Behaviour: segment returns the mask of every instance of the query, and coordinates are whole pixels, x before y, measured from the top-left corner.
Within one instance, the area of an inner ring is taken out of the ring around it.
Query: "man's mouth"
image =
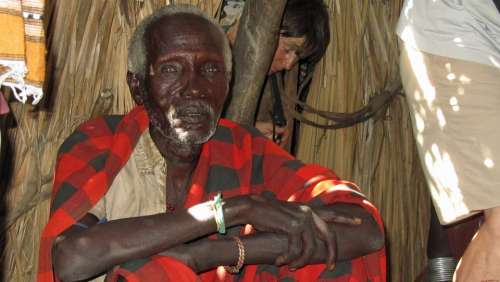
[[[171,107],[168,114],[169,120],[171,121],[171,125],[175,128],[183,128],[188,130],[193,129],[197,129],[208,121],[213,118],[211,114],[210,108],[200,103],[191,103],[191,105],[186,105],[182,107],[176,107],[178,108]]]
[[[192,142],[199,144],[206,142],[214,133],[217,120],[217,118],[209,104],[197,101],[192,101],[176,107],[171,105],[166,114],[166,117],[173,132],[176,136],[176,138],[182,142]]]
[[[202,123],[204,121],[208,118],[208,114],[204,112],[203,112],[187,111],[189,112],[184,112],[176,114],[174,119],[179,119],[182,124],[186,123],[191,125],[198,124]]]

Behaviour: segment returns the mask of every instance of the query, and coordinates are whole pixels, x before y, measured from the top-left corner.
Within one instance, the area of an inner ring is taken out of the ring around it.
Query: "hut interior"
[[[332,39],[326,54],[316,68],[307,103],[317,110],[336,112],[353,112],[368,104],[372,98],[383,93],[394,94],[389,105],[365,121],[343,129],[332,130],[302,125],[297,150],[298,158],[308,162],[318,163],[332,169],[342,178],[355,181],[380,210],[385,223],[387,240],[389,281],[413,281],[426,263],[425,253],[430,201],[414,144],[407,106],[402,93],[398,69],[399,46],[394,31],[403,0],[389,0],[379,1],[325,0],[329,10]],[[128,41],[138,21],[160,6],[173,3],[192,3],[217,18],[222,0],[91,0],[78,1],[46,0],[45,12],[47,55],[47,72],[45,97],[37,107],[9,100],[11,115],[1,117],[2,135],[1,182],[2,188],[2,276],[5,281],[35,281],[40,234],[48,218],[52,176],[56,154],[59,146],[78,124],[96,115],[125,113],[133,106],[126,82]],[[328,123],[317,115],[305,113],[304,118],[323,124]]]

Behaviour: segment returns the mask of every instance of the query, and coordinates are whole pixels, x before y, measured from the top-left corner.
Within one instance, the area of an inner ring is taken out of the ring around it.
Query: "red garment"
[[[215,135],[203,146],[199,161],[193,175],[185,206],[187,208],[210,199],[220,191],[226,198],[243,194],[273,193],[278,199],[292,201],[309,202],[313,205],[338,203],[336,202],[360,204],[373,215],[383,231],[382,222],[375,207],[368,203],[359,192],[348,189],[338,189],[340,184],[356,189],[354,184],[339,180],[330,170],[314,165],[306,165],[295,159],[259,133],[254,129],[242,127],[230,121],[221,119]],[[57,281],[52,270],[51,249],[53,241],[56,237],[83,217],[106,193],[116,175],[126,163],[139,138],[148,125],[147,115],[142,107],[138,107],[125,116],[109,116],[92,120],[81,125],[63,144],[58,154],[50,219],[44,230],[41,241],[38,281]],[[294,272],[288,272],[286,267],[278,268],[270,265],[246,266],[237,281],[274,281],[289,278],[293,281],[373,281],[385,281],[386,277],[385,251],[383,249],[372,254],[350,261],[338,263],[335,271],[326,271],[324,265],[311,265]],[[198,276],[181,262],[169,257],[161,256],[154,256],[149,258],[130,261],[120,266],[108,279],[113,282],[119,277],[132,281],[233,281],[233,276],[218,277],[215,270],[204,273]]]

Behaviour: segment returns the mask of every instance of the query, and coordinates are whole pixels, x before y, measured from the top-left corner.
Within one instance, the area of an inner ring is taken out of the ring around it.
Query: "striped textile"
[[[11,88],[16,99],[23,103],[27,103],[30,96],[32,104],[36,104],[41,100],[43,93],[43,84],[45,76],[45,40],[43,24],[44,0],[0,0],[0,7],[0,46],[0,86],[6,86]]]
[[[203,146],[199,161],[192,177],[187,199],[185,203],[186,208],[208,200],[220,191],[226,198],[241,194],[273,193],[278,199],[294,201],[308,202],[312,205],[330,204],[339,202],[360,204],[372,214],[382,229],[382,222],[375,207],[368,203],[352,183],[339,180],[330,170],[314,165],[306,165],[296,160],[254,129],[242,127],[230,121],[222,119],[214,136]],[[62,145],[59,152],[56,168],[50,218],[41,238],[40,259],[38,281],[57,281],[52,271],[51,256],[51,247],[54,239],[66,229],[77,222],[95,204],[103,197],[119,170],[125,165],[141,134],[148,125],[147,115],[142,107],[137,107],[125,116],[109,116],[88,121],[79,127]],[[108,281],[273,281],[280,279],[288,281],[385,281],[385,250],[380,251],[351,261],[339,263],[334,271],[326,271],[324,265],[309,266],[294,272],[287,272],[286,267],[280,268],[268,265],[246,266],[238,277],[212,270],[198,276],[185,265],[171,257],[159,256],[127,262],[118,268],[108,277]]]
[[[1,90],[0,92],[0,115],[6,114],[10,112],[10,109],[8,103],[5,98]]]

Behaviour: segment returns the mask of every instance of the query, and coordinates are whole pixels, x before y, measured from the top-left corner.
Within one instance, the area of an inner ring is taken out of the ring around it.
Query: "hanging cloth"
[[[27,102],[29,97],[32,97],[31,103],[35,105],[40,101],[43,95],[42,91],[45,74],[45,40],[43,26],[43,22],[44,0],[0,0],[0,39],[0,86],[6,86],[11,88],[16,99],[23,103]]]

